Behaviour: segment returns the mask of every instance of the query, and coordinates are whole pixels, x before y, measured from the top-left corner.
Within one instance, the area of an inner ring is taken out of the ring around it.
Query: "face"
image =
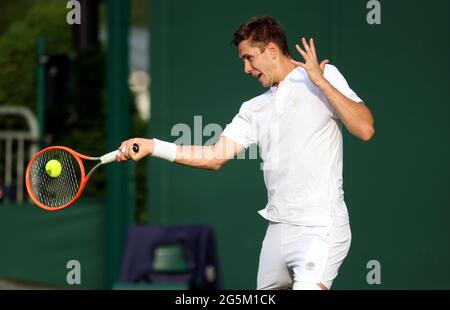
[[[252,45],[248,39],[241,42],[238,47],[239,53],[239,57],[243,60],[244,64],[244,69],[245,73],[250,74],[255,78],[265,87],[270,87],[274,84],[275,80],[275,76],[273,71],[274,65],[274,61],[272,57],[270,57],[270,50],[266,47],[262,53],[260,49],[257,45]]]

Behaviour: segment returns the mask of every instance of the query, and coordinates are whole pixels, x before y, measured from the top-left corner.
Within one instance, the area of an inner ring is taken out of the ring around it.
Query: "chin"
[[[271,86],[267,84],[270,84],[266,81],[260,81],[260,83],[262,86],[268,88],[266,87],[270,87]]]

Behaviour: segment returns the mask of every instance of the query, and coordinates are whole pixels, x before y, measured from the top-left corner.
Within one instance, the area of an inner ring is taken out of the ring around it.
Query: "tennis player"
[[[259,212],[269,223],[261,249],[257,281],[257,289],[329,290],[349,250],[351,241],[351,233],[347,208],[344,199],[342,171],[343,167],[343,149],[342,124],[355,136],[368,142],[374,134],[373,118],[368,108],[351,88],[335,66],[328,64],[328,60],[318,61],[314,40],[302,38],[302,47],[295,45],[305,62],[294,61],[290,55],[285,34],[281,25],[271,17],[259,16],[250,19],[235,31],[233,41],[244,64],[244,71],[260,82],[268,90],[263,94],[243,103],[238,113],[226,127],[218,142],[212,146],[180,146],[156,139],[134,138],[121,143],[119,161],[131,159],[136,161],[146,156],[154,156],[184,165],[199,168],[217,170],[244,149],[253,144],[258,144],[264,165],[264,177],[269,199],[265,208]],[[134,154],[131,149],[134,142],[139,145],[140,151]]]

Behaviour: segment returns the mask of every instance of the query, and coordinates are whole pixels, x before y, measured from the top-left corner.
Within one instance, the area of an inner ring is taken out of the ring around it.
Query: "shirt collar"
[[[297,67],[292,70],[292,71],[288,73],[284,79],[277,85],[279,86],[272,86],[271,85],[270,90],[272,93],[276,93],[279,87],[281,87],[290,83],[296,80],[298,80],[301,74],[300,70],[298,70],[302,68],[298,67]]]

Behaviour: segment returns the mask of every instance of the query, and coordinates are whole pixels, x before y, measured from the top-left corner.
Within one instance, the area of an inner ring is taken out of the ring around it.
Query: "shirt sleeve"
[[[241,145],[246,149],[252,144],[258,143],[257,142],[256,125],[254,121],[253,116],[247,102],[241,106],[239,112],[226,127],[222,134],[224,136]]]
[[[347,82],[343,76],[340,72],[335,66],[331,65],[326,65],[325,68],[324,73],[324,77],[338,90],[344,95],[348,98],[354,101],[358,102],[362,102],[362,101],[359,97],[349,86]]]
[[[324,77],[340,92],[345,96],[350,99],[356,102],[360,102],[364,104],[363,100],[350,88],[346,80],[340,72],[335,66],[327,64],[324,71]],[[334,109],[333,110],[333,116],[338,117]]]

